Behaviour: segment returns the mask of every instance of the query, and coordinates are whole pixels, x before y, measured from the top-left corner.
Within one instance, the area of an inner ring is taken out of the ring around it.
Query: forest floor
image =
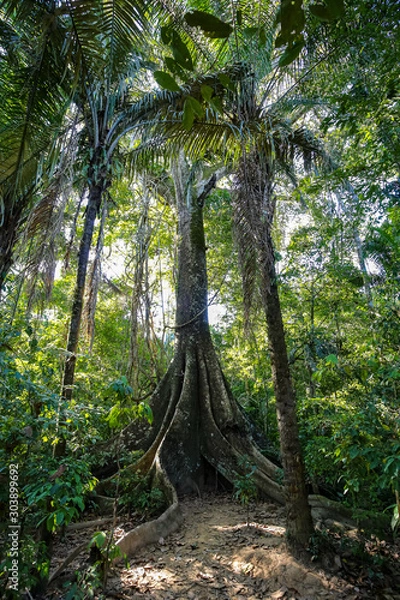
[[[185,522],[177,532],[144,549],[130,559],[128,568],[123,562],[111,568],[107,582],[106,591],[92,596],[75,596],[81,598],[136,600],[298,600],[332,599],[363,600],[400,600],[400,543],[394,544],[373,538],[362,538],[354,530],[345,534],[333,531],[317,537],[320,541],[310,553],[310,560],[301,562],[293,558],[287,551],[285,543],[284,512],[281,507],[270,503],[257,503],[248,508],[235,502],[227,495],[208,495],[202,498],[189,497],[182,500]],[[55,565],[60,564],[73,548],[92,535],[90,530],[71,530],[55,545]],[[64,585],[72,580],[74,571],[83,572],[84,559],[82,554],[63,577]],[[120,536],[134,525],[120,517],[115,533]],[[60,591],[62,580],[56,580],[57,586],[48,597],[54,599],[67,598],[65,592]]]

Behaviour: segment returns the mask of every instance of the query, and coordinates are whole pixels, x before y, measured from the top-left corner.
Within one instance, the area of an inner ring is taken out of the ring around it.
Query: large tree
[[[256,265],[260,273],[260,291],[266,318],[280,432],[282,461],[284,465],[288,532],[288,538],[293,545],[305,546],[313,530],[310,508],[308,504],[303,461],[298,432],[295,395],[289,367],[276,273],[272,234],[275,209],[274,187],[278,175],[294,178],[293,169],[299,156],[303,156],[307,166],[322,149],[313,134],[301,125],[301,118],[305,112],[298,98],[294,103],[279,101],[279,96],[286,91],[285,80],[271,67],[275,29],[273,24],[275,7],[267,2],[260,7],[261,26],[249,28],[254,22],[250,5],[242,4],[239,13],[230,21],[231,11],[221,2],[219,15],[225,21],[208,21],[205,13],[197,11],[188,12],[184,18],[189,25],[201,28],[207,36],[224,40],[218,44],[213,40],[213,48],[217,48],[214,59],[221,67],[221,72],[213,76],[198,78],[197,90],[193,83],[184,104],[183,119],[186,134],[173,131],[177,141],[184,141],[191,152],[206,151],[212,147],[216,153],[224,154],[236,176],[235,206],[239,228],[243,238],[241,245],[251,257],[244,259],[245,266]],[[174,52],[177,34],[170,33],[166,40]]]
[[[208,293],[206,259],[206,247],[203,223],[203,206],[216,183],[217,175],[209,172],[207,176],[194,176],[194,170],[181,154],[174,162],[172,170],[179,221],[178,230],[179,239],[176,324],[175,329],[175,353],[172,363],[150,401],[154,419],[151,427],[133,424],[124,430],[116,445],[122,442],[131,449],[145,449],[145,454],[132,469],[153,473],[158,483],[165,490],[171,505],[160,518],[128,533],[118,544],[123,552],[131,553],[142,544],[155,541],[175,528],[180,521],[177,491],[201,490],[207,480],[215,481],[218,473],[232,484],[247,473],[244,458],[255,466],[254,481],[261,492],[279,502],[284,502],[283,488],[279,483],[281,469],[264,457],[253,440],[250,424],[232,395],[223,373],[211,338],[208,320]]]

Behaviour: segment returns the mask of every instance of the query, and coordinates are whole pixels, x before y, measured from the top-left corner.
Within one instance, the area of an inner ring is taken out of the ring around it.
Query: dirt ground
[[[284,514],[282,508],[270,503],[259,503],[247,509],[226,496],[217,495],[200,498],[188,498],[181,501],[185,519],[184,525],[174,534],[143,550],[130,559],[128,567],[122,563],[114,566],[109,575],[105,592],[94,597],[99,599],[144,600],[312,600],[320,599],[375,600],[400,600],[400,572],[396,574],[396,566],[389,566],[399,557],[395,547],[388,548],[385,542],[374,541],[371,546],[372,555],[382,557],[385,553],[389,554],[380,574],[355,559],[354,552],[337,554],[331,551],[322,564],[317,560],[306,565],[290,556],[285,547]],[[81,544],[84,536],[90,538],[90,530],[67,532],[65,539],[56,544],[55,567],[77,545]],[[65,583],[73,577],[74,570],[82,570],[82,554],[63,578]],[[122,518],[115,533],[118,537],[133,525]],[[56,589],[50,598],[65,598]]]

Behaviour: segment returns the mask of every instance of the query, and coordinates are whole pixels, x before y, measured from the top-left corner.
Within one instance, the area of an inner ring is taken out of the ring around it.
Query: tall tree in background
[[[61,396],[68,404],[72,394],[88,264],[96,218],[100,212],[103,198],[112,182],[114,165],[121,139],[134,127],[138,109],[142,108],[142,115],[148,110],[140,105],[140,92],[137,87],[139,72],[144,65],[140,54],[143,49],[143,32],[147,24],[143,2],[131,1],[120,7],[114,3],[99,3],[95,8],[92,3],[78,3],[71,8],[70,15],[75,33],[83,51],[80,67],[78,87],[74,100],[82,114],[86,144],[85,149],[84,168],[87,172],[87,182],[88,198],[82,236],[79,249],[76,282],[73,300]],[[65,452],[65,444],[63,440],[57,448],[60,453]],[[167,101],[163,95],[162,101]]]

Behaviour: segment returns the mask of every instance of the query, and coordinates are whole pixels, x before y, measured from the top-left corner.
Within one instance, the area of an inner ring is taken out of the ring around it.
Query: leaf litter
[[[109,575],[106,590],[90,596],[98,600],[212,600],[346,600],[400,600],[400,569],[390,568],[375,581],[364,574],[370,572],[350,559],[331,552],[322,563],[296,560],[287,550],[285,542],[285,518],[283,508],[269,502],[253,504],[248,508],[234,502],[229,495],[212,495],[201,497],[185,497],[181,503],[185,518],[184,524],[177,532],[138,552],[126,565],[122,562],[114,566]],[[66,546],[83,541],[76,532],[69,534],[69,540],[58,541],[55,546],[55,560],[60,562],[67,553]],[[372,540],[366,544],[376,552],[382,547],[388,553],[388,543]],[[133,525],[120,517],[117,531],[121,535]],[[74,570],[83,568],[84,556],[70,566],[70,581]],[[53,590],[48,598],[59,599],[58,590]],[[399,556],[394,547],[391,558]]]

